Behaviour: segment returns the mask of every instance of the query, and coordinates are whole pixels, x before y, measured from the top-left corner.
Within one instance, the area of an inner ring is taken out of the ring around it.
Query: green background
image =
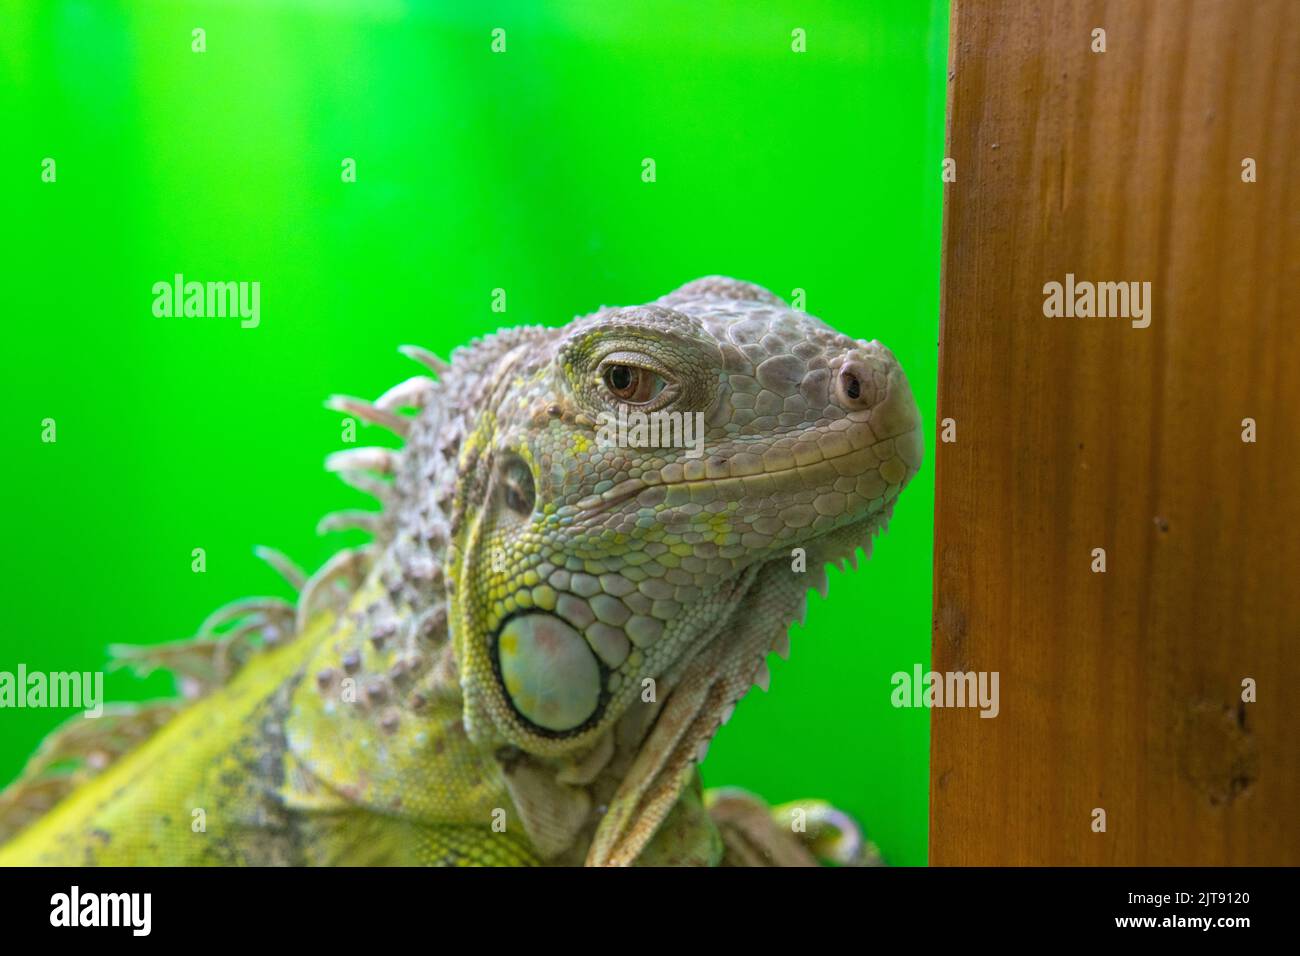
[[[323,456],[341,446],[340,417],[320,404],[332,392],[372,397],[419,369],[395,351],[409,341],[440,352],[504,324],[559,324],[604,304],[642,303],[702,274],[723,273],[758,282],[786,298],[804,288],[807,309],[852,336],[878,338],[893,348],[913,382],[933,449],[947,9],[941,0],[855,2],[431,5],[384,2],[117,3],[22,0],[5,4],[0,29],[2,256],[7,315],[2,382],[6,533],[0,670],[97,670],[108,642],[154,642],[187,636],[211,609],[238,596],[289,591],[250,551],[258,542],[281,548],[310,570],[360,534],[314,536],[315,519],[327,511],[373,504],[321,470]],[[934,467],[927,461],[863,571],[832,576],[828,602],[811,596],[807,628],[794,628],[792,661],[772,660],[772,693],[752,693],[712,744],[705,782],[749,787],[773,801],[822,795],[858,815],[893,864],[926,862],[929,729],[927,713],[890,707],[890,674],[929,662]],[[261,282],[261,327],[245,330],[233,319],[154,318],[151,286],[179,272],[193,279]],[[66,710],[0,710],[0,782],[7,781]],[[169,678],[108,675],[110,700],[169,693]],[[57,444],[41,443],[41,419],[57,420]],[[507,53],[490,52],[492,28],[506,29]],[[508,313],[490,311],[492,289],[506,289]],[[190,571],[194,547],[207,549],[207,573]],[[342,158],[356,159],[357,183],[341,182]],[[207,52],[191,52],[192,28],[206,29]],[[57,160],[57,182],[40,181],[43,158]],[[792,29],[806,30],[807,53],[792,53]],[[642,182],[643,158],[656,160],[657,182]],[[386,435],[365,428],[361,443],[384,443]]]

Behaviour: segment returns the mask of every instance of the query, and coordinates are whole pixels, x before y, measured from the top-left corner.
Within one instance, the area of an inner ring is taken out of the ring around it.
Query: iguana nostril
[[[875,388],[869,370],[859,362],[852,361],[845,364],[839,373],[836,382],[837,399],[841,405],[850,410],[871,408],[875,403]]]

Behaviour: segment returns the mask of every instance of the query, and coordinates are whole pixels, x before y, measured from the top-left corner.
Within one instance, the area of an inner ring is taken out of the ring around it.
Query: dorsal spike
[[[342,395],[330,396],[325,404],[327,408],[357,417],[370,424],[378,425],[387,429],[400,437],[404,438],[409,434],[410,420],[358,398]]]
[[[358,587],[367,572],[374,550],[372,545],[360,548],[343,550],[335,554],[316,572],[307,581],[299,597],[296,619],[296,628],[299,633],[305,631],[313,616],[326,605],[333,603],[330,592],[338,581],[348,579],[353,588]]]
[[[293,613],[294,605],[280,598],[263,596],[243,599],[231,602],[217,609],[208,616],[200,626],[198,634],[206,637],[223,625],[250,614],[260,613],[272,616],[281,616]]]
[[[324,465],[327,471],[340,472],[362,470],[385,475],[394,474],[401,457],[400,452],[382,447],[364,447],[353,449],[348,449],[329,454]]]
[[[299,566],[279,550],[260,545],[253,548],[254,555],[268,564],[288,582],[295,592],[299,592],[305,583],[306,575]]]
[[[377,532],[382,518],[382,512],[376,512],[360,510],[343,510],[326,514],[319,521],[316,530],[316,534],[324,534],[336,531],[359,529],[373,534]]]
[[[450,368],[449,364],[428,350],[414,345],[404,345],[399,347],[399,352],[407,357],[424,365],[440,377]]]
[[[345,470],[337,472],[338,477],[347,485],[375,498],[387,506],[394,498],[395,491],[391,484],[364,471],[356,471]]]
[[[437,386],[436,382],[427,376],[420,375],[409,378],[395,385],[383,393],[373,404],[379,409],[392,412],[405,407],[419,409],[425,406],[430,395]]]

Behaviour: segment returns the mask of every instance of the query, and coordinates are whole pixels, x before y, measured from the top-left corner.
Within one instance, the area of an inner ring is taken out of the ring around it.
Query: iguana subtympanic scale
[[[381,500],[382,511],[328,516],[323,527],[359,525],[373,532],[373,544],[337,555],[309,579],[275,552],[266,555],[301,590],[296,603],[252,598],[216,612],[193,641],[119,652],[137,669],[170,668],[192,700],[112,710],[101,727],[82,720],[51,738],[0,802],[0,863],[177,864],[625,864],[810,863],[816,855],[860,858],[850,824],[824,804],[809,803],[816,840],[778,825],[759,800],[731,792],[704,798],[696,768],[710,739],[752,685],[767,686],[766,654],[788,651],[787,626],[802,615],[808,588],[825,592],[825,563],[849,560],[881,529],[921,459],[920,417],[902,370],[885,346],[847,337],[755,285],[710,276],[643,306],[603,309],[561,327],[504,330],[456,351],[449,365],[418,348],[404,350],[437,374],[404,382],[373,403],[338,397],[331,405],[406,438],[402,450],[354,449],[332,455],[326,466]],[[694,417],[703,421],[702,454],[635,430],[639,421],[690,438]]]

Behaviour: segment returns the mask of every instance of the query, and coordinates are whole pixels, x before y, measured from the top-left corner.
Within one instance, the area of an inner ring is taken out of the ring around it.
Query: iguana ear
[[[693,280],[657,300],[661,304],[670,304],[689,299],[712,298],[736,301],[755,301],[780,306],[786,305],[781,299],[766,289],[755,284],[719,275],[712,275]]]

